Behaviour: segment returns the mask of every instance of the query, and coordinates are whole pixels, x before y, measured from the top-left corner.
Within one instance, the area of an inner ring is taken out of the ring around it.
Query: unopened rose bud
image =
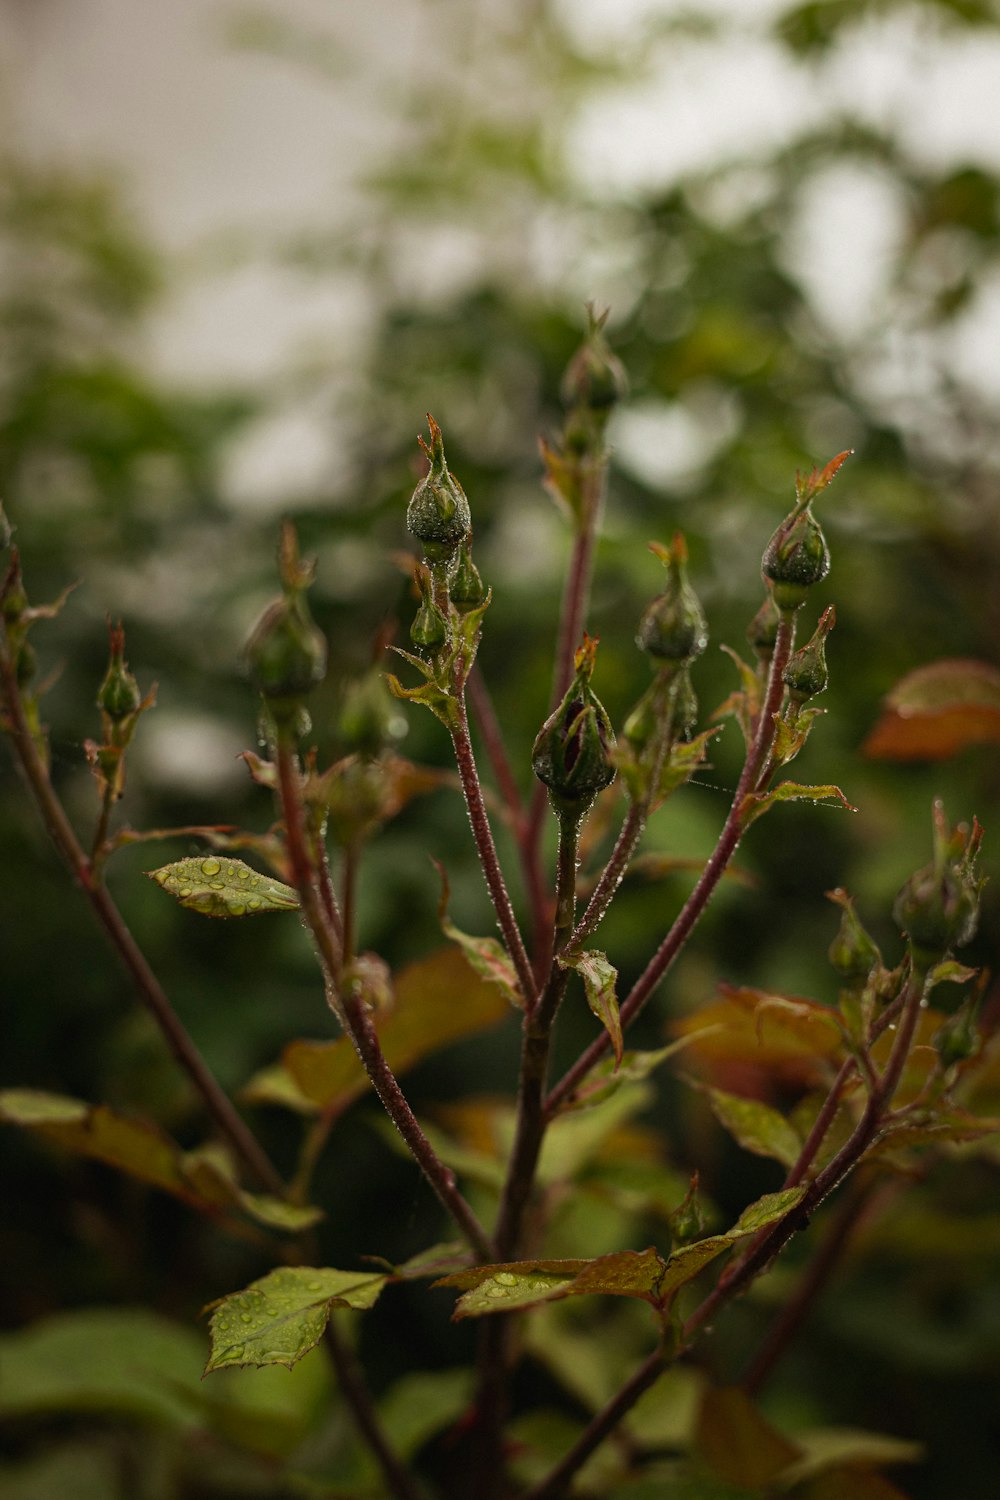
[[[598,641],[585,636],[583,645],[576,655],[576,674],[563,700],[542,727],[533,746],[532,765],[535,775],[547,787],[553,807],[559,812],[586,812],[600,791],[613,781],[616,773],[608,757],[615,741],[609,717],[590,687]]]
[[[137,711],[141,701],[141,694],[137,680],[129,670],[124,658],[125,636],[121,625],[112,626],[109,620],[110,656],[108,669],[98,693],[97,706],[113,723],[119,723]]]
[[[810,588],[827,576],[830,566],[830,556],[821,527],[807,504],[795,508],[774,532],[765,550],[762,562],[762,572],[771,582],[774,601],[780,611],[795,611],[805,603]]]
[[[653,542],[650,546],[667,568],[667,582],[664,591],[649,605],[641,619],[635,643],[658,662],[689,662],[704,652],[708,641],[707,623],[699,601],[687,578],[687,551],[683,536],[678,532],[669,548]]]
[[[829,676],[825,655],[825,640],[835,623],[835,610],[831,605],[823,614],[811,639],[791,656],[782,674],[782,678],[793,704],[800,705],[825,690],[828,684]]]
[[[456,552],[471,530],[471,515],[468,501],[461,486],[448,470],[441,431],[432,417],[428,415],[431,443],[429,447],[421,437],[420,443],[429,461],[429,470],[414,491],[407,510],[407,526],[411,534],[420,542],[426,558],[432,563],[444,560]]]

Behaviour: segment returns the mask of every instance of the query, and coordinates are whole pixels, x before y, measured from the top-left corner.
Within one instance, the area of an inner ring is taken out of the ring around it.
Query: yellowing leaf
[[[211,1353],[205,1373],[231,1366],[280,1364],[290,1367],[319,1342],[326,1328],[330,1312],[335,1306],[363,1310],[372,1307],[388,1278],[370,1273],[301,1267],[281,1267],[214,1304],[210,1325]]]
[[[743,1390],[733,1387],[707,1391],[703,1399],[696,1426],[696,1442],[701,1455],[714,1471],[724,1480],[756,1489],[768,1485],[801,1456],[801,1451],[768,1423]]]
[[[239,918],[268,911],[295,910],[300,904],[296,890],[271,877],[261,874],[243,862],[213,853],[171,863],[147,874],[182,905],[214,918]]]
[[[404,969],[394,981],[395,1003],[391,1010],[374,1018],[384,1054],[397,1077],[433,1051],[496,1025],[510,1015],[509,1007],[499,989],[475,974],[461,951],[446,947]],[[305,1115],[340,1112],[371,1086],[351,1044],[345,1038],[329,1041],[294,1041],[285,1048],[280,1065],[269,1067],[250,1081],[243,1094],[246,1099],[290,1107]]]
[[[104,1163],[158,1189],[172,1194],[203,1212],[239,1210],[257,1222],[280,1231],[295,1233],[315,1225],[323,1216],[315,1207],[294,1206],[268,1195],[252,1193],[243,1189],[225,1152],[216,1145],[185,1153],[156,1123],[103,1106],[31,1090],[10,1090],[0,1093],[0,1119],[25,1127],[64,1149]]]

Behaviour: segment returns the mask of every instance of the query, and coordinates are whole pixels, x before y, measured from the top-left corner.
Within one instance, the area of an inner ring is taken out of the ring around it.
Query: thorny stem
[[[492,700],[480,669],[476,663],[469,675],[467,685],[469,701],[500,791],[509,813],[516,842],[534,931],[535,972],[538,973],[547,956],[542,949],[548,900],[538,844],[530,839],[528,813],[521,795],[508,758],[501,729]]]
[[[473,834],[487,886],[504,942],[516,972],[527,1008],[531,1006],[536,990],[534,975],[517,923],[497,853],[478,775],[469,730],[464,694],[458,691],[453,699],[456,711],[449,725],[457,766],[466,802]]]
[[[361,998],[339,984],[342,966],[341,951],[324,911],[306,841],[300,777],[295,753],[285,739],[279,736],[275,750],[279,791],[286,831],[291,871],[305,920],[315,944],[325,978],[337,1000],[346,1029],[378,1097],[437,1197],[480,1258],[489,1261],[492,1257],[491,1241],[456,1185],[455,1177],[432,1149],[382,1052],[377,1034]]]
[[[5,642],[0,636],[0,679],[10,741],[16,758],[50,837],[91,907],[106,936],[133,981],[139,997],[156,1022],[178,1064],[189,1078],[216,1126],[260,1185],[277,1196],[284,1196],[286,1187],[265,1152],[209,1069],[131,933],[119,909],[77,839],[53,785],[26,719],[15,673]]]
[[[841,1182],[874,1140],[897,1088],[912,1044],[926,986],[926,974],[915,967],[911,972],[899,1009],[900,1021],[889,1058],[876,1088],[870,1092],[860,1118],[848,1140],[811,1181],[802,1199],[790,1213],[759,1235],[744,1254],[724,1271],[715,1287],[689,1317],[683,1331],[685,1340],[715,1315],[719,1308],[740,1292],[767,1266],[814,1210]]]
[[[881,1212],[886,1200],[895,1196],[900,1185],[892,1181],[875,1192],[859,1190],[846,1199],[823,1240],[813,1254],[798,1284],[769,1329],[765,1339],[743,1377],[741,1384],[750,1395],[759,1392],[793,1340],[819,1297],[837,1269],[847,1245],[863,1224]]]
[[[583,632],[589,596],[595,546],[604,501],[607,470],[607,455],[603,450],[582,464],[580,517],[576,524],[571,556],[561,608],[551,705],[554,710],[566,692],[573,677],[575,652]],[[531,802],[526,840],[530,858],[537,860],[546,807],[545,787],[537,783]]]
[[[657,1380],[664,1367],[665,1360],[663,1351],[658,1348],[653,1351],[619,1391],[593,1419],[578,1440],[546,1478],[525,1493],[521,1500],[557,1500],[566,1493],[565,1486],[638,1400]]]
[[[728,815],[715,847],[690,895],[663,941],[619,1010],[623,1030],[635,1019],[669,969],[706,908],[739,843],[745,824],[744,798],[757,787],[760,770],[769,752],[775,730],[774,720],[783,692],[782,675],[793,645],[795,625],[793,613],[783,613],[780,620],[763,704]],[[544,1105],[549,1116],[575,1090],[586,1075],[603,1057],[610,1047],[610,1035],[602,1032],[552,1090]]]
[[[504,1261],[517,1255],[525,1214],[531,1194],[546,1124],[543,1106],[552,1024],[568,983],[569,971],[560,966],[557,958],[571,935],[573,925],[580,817],[561,815],[556,894],[556,911],[549,976],[537,1004],[524,1015],[518,1102],[515,1136],[500,1204],[494,1238],[496,1258]],[[476,1402],[478,1421],[478,1495],[487,1500],[502,1488],[502,1429],[505,1411],[504,1388],[513,1323],[511,1317],[500,1314],[488,1318],[482,1331],[478,1359],[479,1380]]]

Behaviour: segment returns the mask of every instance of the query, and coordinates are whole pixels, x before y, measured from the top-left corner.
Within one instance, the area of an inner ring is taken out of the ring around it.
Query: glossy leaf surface
[[[215,854],[209,854],[171,863],[147,874],[182,905],[214,918],[238,918],[269,911],[296,910],[300,903],[294,888],[254,870],[242,861]]]
[[[363,1310],[372,1307],[386,1282],[386,1275],[303,1267],[282,1267],[214,1304],[210,1323],[211,1353],[205,1373],[231,1366],[280,1364],[290,1367],[320,1341],[333,1307],[341,1307]]]

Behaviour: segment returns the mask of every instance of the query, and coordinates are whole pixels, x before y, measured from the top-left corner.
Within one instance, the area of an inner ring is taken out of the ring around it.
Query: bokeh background
[[[91,826],[95,797],[82,752],[106,655],[105,614],[125,619],[132,668],[160,693],[134,748],[123,815],[136,827],[226,821],[264,830],[273,813],[235,757],[257,737],[240,648],[273,590],[277,523],[291,516],[318,568],[314,609],[330,638],[333,668],[313,717],[324,754],[334,754],[343,683],[366,671],[378,632],[411,616],[403,508],[418,471],[415,436],[432,410],[474,508],[477,564],[496,592],[480,655],[520,772],[545,709],[566,531],[540,484],[537,436],[559,428],[559,376],[581,336],[587,299],[611,308],[607,331],[633,387],[609,434],[615,457],[590,622],[602,641],[598,688],[619,725],[648,677],[631,638],[660,572],[644,543],[684,530],[714,641],[695,678],[706,718],[734,684],[720,641],[739,648],[760,596],[759,553],[790,500],[795,471],[855,449],[821,510],[835,562],[821,603],[837,602],[827,710],[801,763],[802,779],[838,783],[860,810],[781,808],[739,853],[748,881],[724,887],[645,1027],[646,1042],[729,980],[833,1000],[831,886],[846,885],[889,956],[899,951],[889,912],[895,889],[929,855],[931,798],[986,823],[989,869],[1000,778],[995,743],[932,762],[875,762],[862,752],[885,693],[918,665],[956,656],[1000,667],[1000,16],[991,0],[714,0],[373,0],[364,7],[313,0],[250,7],[214,0],[4,0],[0,7],[0,486],[36,601],[82,580],[62,616],[38,634],[56,779],[81,829]],[[872,1227],[767,1396],[775,1419],[876,1425],[927,1442],[929,1457],[899,1480],[917,1500],[993,1495],[1000,1428],[1000,1215],[996,1159],[984,1151],[914,1187],[912,1215]],[[198,1113],[53,857],[8,761],[0,772],[3,1080],[143,1109],[193,1144]],[[7,1326],[75,1307],[145,1303],[181,1319],[267,1268],[253,1247],[216,1240],[174,1206],[5,1133]],[[333,1034],[306,943],[295,922],[209,925],[171,907],[140,872],[192,850],[177,841],[119,854],[109,880],[180,1012],[222,1079],[235,1090],[291,1037]],[[457,794],[445,790],[414,803],[369,851],[362,882],[362,941],[400,966],[439,945],[431,854],[449,866],[454,920],[472,932],[491,927]],[[359,1106],[345,1118],[321,1172],[326,1264],[349,1264],[360,1249],[398,1260],[438,1232],[432,1204]],[[646,849],[681,859],[709,854],[739,770],[738,734],[729,728],[704,773],[653,820]],[[656,1107],[678,1166],[699,1160],[712,1195],[728,1214],[774,1182],[726,1146],[687,1096],[666,1091]],[[687,890],[684,873],[629,889],[602,936],[624,977],[636,974]],[[506,1086],[517,1050],[514,1026],[483,1045],[449,1054],[416,1076],[416,1095],[433,1100]],[[399,1366],[449,1364],[465,1345],[417,1310],[389,1330],[370,1320],[377,1383]],[[752,1302],[720,1333],[711,1357],[725,1373],[763,1326]],[[427,764],[447,764],[437,721],[413,712],[404,753]],[[260,1127],[280,1160],[291,1163],[298,1132],[279,1112],[260,1111]],[[996,965],[998,898],[990,886],[972,961]],[[16,1424],[4,1439],[28,1500],[33,1444]],[[162,1494],[227,1493],[204,1474]],[[586,1015],[568,1027],[566,1049],[589,1034]]]

